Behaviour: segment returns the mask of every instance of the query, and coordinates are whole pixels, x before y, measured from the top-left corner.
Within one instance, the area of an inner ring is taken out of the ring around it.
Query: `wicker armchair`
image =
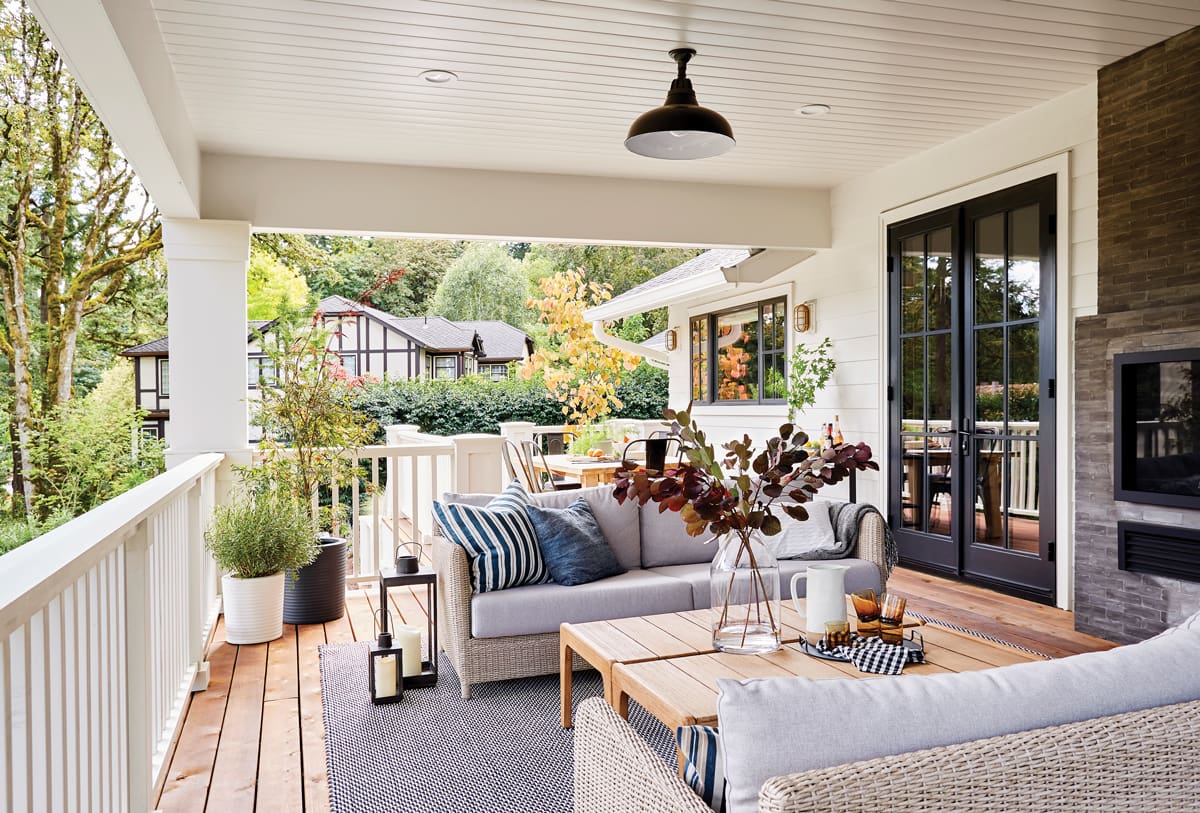
[[[472,636],[471,613],[472,586],[468,559],[463,549],[439,535],[432,535],[426,544],[432,549],[438,584],[438,639],[450,659],[460,681],[463,698],[470,698],[471,684],[547,674],[556,674],[559,670],[559,637],[557,632],[494,638],[477,638]],[[875,563],[879,567],[881,584],[886,586],[888,573],[885,556],[885,525],[879,514],[867,514],[860,525],[856,548],[849,555]],[[576,656],[575,669],[587,668],[585,663]]]
[[[922,810],[985,811],[1171,811],[1193,809],[1200,794],[1200,775],[1194,757],[1200,741],[1200,701],[1150,709],[774,778],[764,784],[759,795],[759,813],[805,813],[809,811]],[[708,809],[691,790],[605,701],[594,697],[581,703],[576,716],[575,755],[575,813],[607,813],[611,811],[675,811],[705,813]],[[816,743],[795,743],[795,748],[819,747]]]

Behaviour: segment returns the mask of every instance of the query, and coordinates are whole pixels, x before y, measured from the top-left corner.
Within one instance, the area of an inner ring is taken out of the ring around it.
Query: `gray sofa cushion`
[[[677,565],[653,568],[651,572],[687,581],[692,587],[694,604],[697,609],[708,608],[711,603],[711,593],[708,563],[686,565]],[[836,561],[851,566],[845,576],[847,593],[870,588],[878,591],[881,587],[879,570],[877,566],[863,559],[847,558]],[[782,560],[778,563],[780,567],[781,597],[786,600],[791,598],[790,583],[793,573],[805,571],[810,562],[802,560]],[[801,596],[804,596],[805,582],[798,582]]]
[[[659,512],[659,505],[649,501],[641,510],[641,566],[647,568],[686,564],[710,563],[716,554],[716,542],[705,544],[706,540],[712,539],[712,535],[707,533],[698,537],[689,537],[686,532],[686,526],[677,512],[669,511]]]
[[[719,680],[718,714],[726,776],[728,813],[755,813],[760,786],[771,777],[1143,709],[1200,699],[1200,614],[1174,630],[1139,644],[1061,659],[958,674],[909,676],[868,680],[813,680],[802,678],[775,678],[745,681]]]
[[[477,638],[487,638],[557,632],[562,622],[574,623],[682,611],[693,609],[691,587],[687,582],[642,570],[632,570],[626,573],[586,584],[571,586],[545,584],[474,595],[471,601],[472,635]]]
[[[613,485],[606,485],[593,488],[552,492],[530,495],[536,505],[554,508],[565,508],[581,497],[587,501],[606,540],[623,568],[629,570],[641,567],[641,537],[637,502],[618,503],[612,496]],[[458,502],[474,505],[486,505],[495,495],[449,493],[443,495],[442,502]],[[681,525],[678,516],[673,517]]]

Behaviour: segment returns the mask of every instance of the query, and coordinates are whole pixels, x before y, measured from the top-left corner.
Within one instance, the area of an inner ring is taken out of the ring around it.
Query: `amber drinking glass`
[[[874,590],[869,589],[851,593],[851,600],[858,618],[857,633],[860,637],[868,638],[877,636],[880,632],[880,606],[879,601]]]
[[[825,623],[825,644],[827,649],[831,649],[842,646],[848,646],[850,642],[850,631],[848,622],[844,621],[831,621]]]
[[[903,622],[906,603],[906,598],[891,594],[885,594],[881,599],[880,622],[880,636],[885,643],[897,644],[903,640]]]

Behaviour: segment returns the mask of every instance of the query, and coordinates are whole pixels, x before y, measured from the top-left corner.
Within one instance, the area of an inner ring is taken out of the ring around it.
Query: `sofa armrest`
[[[688,785],[674,773],[625,720],[621,719],[607,702],[600,698],[591,698],[580,703],[575,719],[574,776],[575,813],[610,813],[614,811],[652,813],[713,813]]]
[[[471,600],[473,592],[468,558],[464,549],[438,534],[428,537],[432,545],[433,559],[437,580],[439,635],[452,655],[459,653],[471,634]]]
[[[759,798],[759,813],[804,813],[808,811],[849,810],[1176,810],[1192,808],[1200,792],[1200,773],[1195,770],[1195,749],[1200,740],[1200,700],[943,747],[773,778],[763,784]]]
[[[878,567],[880,574],[880,581],[882,590],[886,591],[887,581],[890,574],[886,558],[886,526],[885,521],[881,514],[873,511],[863,513],[858,532],[855,548],[850,552],[850,556],[872,562]]]

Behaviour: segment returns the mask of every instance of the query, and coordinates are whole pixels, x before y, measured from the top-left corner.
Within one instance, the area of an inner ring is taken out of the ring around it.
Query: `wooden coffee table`
[[[804,654],[797,643],[788,643],[774,653],[761,656],[740,655],[712,652],[613,664],[606,697],[621,716],[627,717],[630,699],[637,702],[670,729],[691,724],[715,725],[717,721],[717,681],[722,678],[744,679],[783,676],[802,676],[815,679],[884,677],[860,672],[850,663],[827,661]],[[905,666],[903,675],[965,672],[1042,659],[1036,656],[1013,648],[933,625],[925,625],[918,630],[925,640],[926,664]],[[800,620],[789,604],[784,607],[784,624],[794,624]]]
[[[612,703],[612,678],[614,667],[623,664],[636,664],[712,653],[711,612],[706,609],[685,612],[574,624],[565,623],[560,626],[560,674],[561,716],[563,728],[572,726],[573,653],[601,672],[605,699]],[[797,642],[801,633],[798,618],[789,606],[784,616],[783,641]]]

